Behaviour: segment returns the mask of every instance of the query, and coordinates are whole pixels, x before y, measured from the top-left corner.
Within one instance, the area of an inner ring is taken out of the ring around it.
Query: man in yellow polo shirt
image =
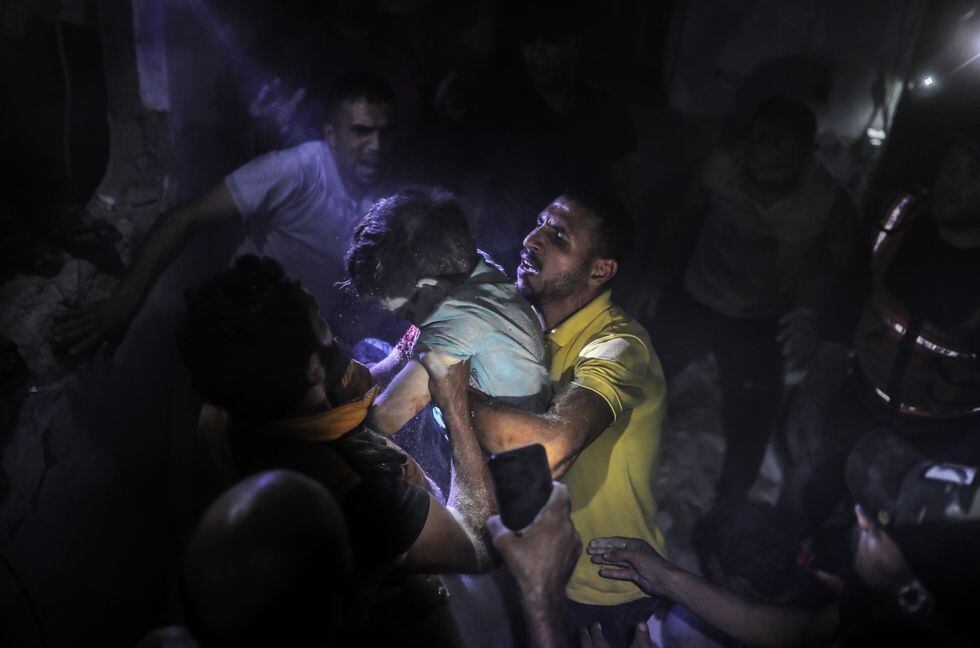
[[[473,402],[478,432],[485,449],[496,452],[536,442],[545,445],[554,477],[568,485],[574,525],[584,541],[607,535],[640,537],[664,554],[664,539],[654,522],[656,507],[652,492],[666,407],[666,387],[661,367],[645,330],[612,302],[609,285],[632,245],[632,222],[625,210],[611,197],[576,189],[566,191],[539,215],[536,227],[525,237],[517,274],[518,287],[534,307],[546,335],[555,397],[545,414],[524,413],[487,398]],[[600,624],[612,645],[625,645],[636,623],[646,620],[657,605],[631,583],[600,578],[597,568],[583,551],[567,588],[569,618],[573,629]]]

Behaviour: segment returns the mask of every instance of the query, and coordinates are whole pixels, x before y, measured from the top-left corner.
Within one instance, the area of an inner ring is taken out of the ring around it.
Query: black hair
[[[327,121],[331,121],[344,102],[363,100],[372,104],[382,104],[396,107],[397,103],[395,94],[387,80],[380,76],[370,72],[360,70],[346,73],[335,79],[330,85],[323,100],[324,116]]]
[[[425,277],[433,278],[471,272],[477,261],[476,245],[459,202],[450,192],[438,188],[412,187],[376,201],[355,229],[352,243],[346,255],[348,284],[360,297],[410,297],[415,291],[418,280]]]
[[[779,127],[794,135],[807,144],[812,144],[816,135],[817,125],[817,119],[812,109],[800,101],[779,95],[773,95],[762,101],[753,116],[752,123],[764,123]]]
[[[516,10],[514,18],[516,29],[516,35],[519,41],[529,43],[540,37],[554,41],[566,36],[581,36],[586,30],[581,2],[575,2],[550,0],[528,3]]]
[[[184,360],[190,369],[194,386],[208,402],[226,409],[233,415],[263,422],[285,417],[301,402],[309,386],[307,372],[311,355],[321,347],[313,326],[314,302],[298,282],[287,277],[280,264],[272,259],[246,255],[237,259],[232,268],[187,291],[185,298],[189,309],[187,325],[179,341]]]
[[[598,223],[591,235],[592,247],[591,253],[595,257],[613,259],[621,265],[627,261],[632,251],[635,235],[635,226],[632,218],[623,203],[610,192],[586,187],[574,186],[565,189],[560,195],[588,210],[595,218]]]

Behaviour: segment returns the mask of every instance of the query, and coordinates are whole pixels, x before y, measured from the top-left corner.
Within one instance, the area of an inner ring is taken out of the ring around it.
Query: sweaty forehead
[[[599,222],[589,211],[570,199],[563,197],[559,197],[546,207],[541,215],[541,219],[546,219],[561,227],[570,233],[577,236],[589,236]]]
[[[364,99],[354,99],[342,103],[337,112],[336,118],[353,125],[367,126],[373,128],[384,128],[392,123],[394,116],[394,108],[386,103],[372,103]]]

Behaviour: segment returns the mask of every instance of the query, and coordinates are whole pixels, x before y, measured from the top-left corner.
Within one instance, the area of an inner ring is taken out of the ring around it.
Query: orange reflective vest
[[[911,222],[929,209],[921,194],[907,194],[895,201],[886,212],[872,240],[873,292],[865,305],[855,336],[856,360],[879,400],[901,414],[929,417],[950,418],[980,414],[980,356],[966,342],[980,327],[980,310],[973,314],[966,322],[951,330],[943,330],[911,311],[886,288],[885,277]]]

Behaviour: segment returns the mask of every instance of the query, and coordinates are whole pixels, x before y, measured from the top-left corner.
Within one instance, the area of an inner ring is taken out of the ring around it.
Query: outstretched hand
[[[279,133],[286,133],[288,129],[298,106],[305,97],[307,89],[300,87],[287,97],[286,85],[279,78],[275,78],[271,83],[263,85],[259,92],[249,106],[249,113],[254,120],[268,120]]]
[[[57,321],[53,331],[53,340],[56,346],[65,350],[71,355],[77,355],[88,351],[107,341],[112,349],[122,340],[136,309],[121,299],[112,297],[72,310]]]
[[[660,556],[650,545],[640,539],[620,537],[595,538],[589,543],[587,551],[592,557],[592,562],[603,566],[599,571],[600,575],[608,579],[631,581],[647,594],[653,596],[670,597],[670,577],[674,567]]]

